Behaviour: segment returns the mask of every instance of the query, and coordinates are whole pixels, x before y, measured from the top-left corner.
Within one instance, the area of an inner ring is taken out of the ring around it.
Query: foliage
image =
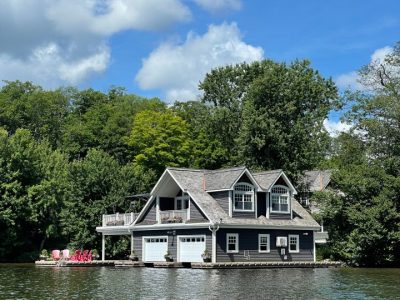
[[[136,154],[134,158],[134,163],[138,170],[154,170],[156,177],[160,176],[166,166],[175,167],[179,166],[184,167],[189,167],[190,157],[191,142],[189,134],[189,129],[187,123],[180,117],[175,114],[171,111],[165,111],[161,112],[155,111],[144,111],[137,114],[134,119],[131,134],[127,140],[127,144],[132,147],[132,151]]]
[[[329,145],[329,139],[323,126],[323,122],[329,111],[340,104],[337,98],[337,90],[331,79],[327,80],[321,77],[318,72],[312,69],[308,61],[296,61],[289,65],[268,60],[264,61],[220,68],[211,72],[200,85],[204,92],[203,101],[215,105],[213,125],[220,130],[216,137],[229,149],[231,155],[230,160],[235,164],[243,164],[254,169],[266,169],[283,168],[292,175],[314,167],[323,159]]]
[[[360,70],[360,77],[366,91],[346,92],[345,97],[353,106],[346,116],[346,121],[353,124],[352,130],[348,133],[341,134],[334,143],[330,159],[326,164],[336,169],[332,182],[333,192],[313,195],[316,200],[322,208],[322,217],[330,234],[329,255],[336,259],[342,259],[353,265],[370,266],[389,266],[400,265],[400,147],[400,105],[399,93],[400,89],[400,51],[398,43],[393,52],[382,61],[375,61]]]
[[[0,206],[0,259],[9,259],[32,251],[32,256],[37,256],[34,252],[38,253],[46,239],[58,237],[60,231],[58,219],[61,210],[69,193],[67,181],[67,162],[64,156],[58,151],[53,151],[47,141],[37,142],[29,131],[24,129],[17,129],[14,135],[10,136],[3,130],[0,134],[0,193],[1,197]]]

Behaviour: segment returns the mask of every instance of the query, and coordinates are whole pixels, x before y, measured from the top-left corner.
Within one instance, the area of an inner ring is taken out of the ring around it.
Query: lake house
[[[277,170],[253,173],[245,167],[216,170],[201,170],[178,168],[167,168],[154,187],[146,204],[139,214],[125,214],[103,215],[103,225],[96,228],[103,236],[102,259],[105,260],[105,235],[131,235],[131,248],[142,262],[165,261],[164,255],[169,252],[175,262],[201,262],[204,251],[209,252],[211,262],[281,261],[316,261],[315,238],[321,227],[304,208],[295,199],[296,189],[282,170]]]

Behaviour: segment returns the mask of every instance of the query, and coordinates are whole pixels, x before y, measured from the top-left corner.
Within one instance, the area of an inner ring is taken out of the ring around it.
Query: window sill
[[[254,213],[255,212],[254,208],[253,210],[235,210],[234,208],[233,212],[243,212]]]
[[[239,251],[237,250],[229,250],[231,251],[227,250],[226,253],[239,253]]]
[[[258,252],[261,253],[270,253],[270,250],[264,251],[259,250]]]
[[[298,249],[297,251],[291,250],[293,251],[289,250],[288,253],[300,253],[300,252]]]
[[[270,213],[273,214],[290,214],[290,211],[274,211],[270,210]]]

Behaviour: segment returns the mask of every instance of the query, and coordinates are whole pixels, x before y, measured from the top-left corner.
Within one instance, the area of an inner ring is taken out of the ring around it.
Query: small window
[[[298,253],[299,251],[299,235],[289,235],[289,253]]]
[[[289,206],[290,194],[288,188],[283,186],[274,186],[271,191],[271,212],[285,213],[289,213]]]
[[[254,186],[248,183],[239,183],[235,185],[233,194],[234,206],[234,211],[250,211],[248,212],[254,211]]]
[[[266,253],[270,252],[270,235],[268,234],[259,234],[259,252],[262,253]]]
[[[227,253],[238,253],[239,251],[238,234],[227,234]]]

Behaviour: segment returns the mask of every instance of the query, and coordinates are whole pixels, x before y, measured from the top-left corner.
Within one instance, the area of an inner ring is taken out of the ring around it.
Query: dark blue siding
[[[258,230],[254,229],[226,229],[224,228],[217,231],[217,262],[263,261],[284,261],[284,257],[280,253],[280,248],[276,248],[276,236],[284,236],[288,237],[289,234],[299,235],[300,247],[300,253],[288,253],[288,248],[286,248],[287,261],[313,261],[313,232],[305,230],[272,230],[262,229]],[[239,253],[226,253],[226,233],[239,233]],[[270,234],[270,253],[258,253],[258,234]],[[250,258],[248,261],[244,256],[244,250],[249,250]]]

